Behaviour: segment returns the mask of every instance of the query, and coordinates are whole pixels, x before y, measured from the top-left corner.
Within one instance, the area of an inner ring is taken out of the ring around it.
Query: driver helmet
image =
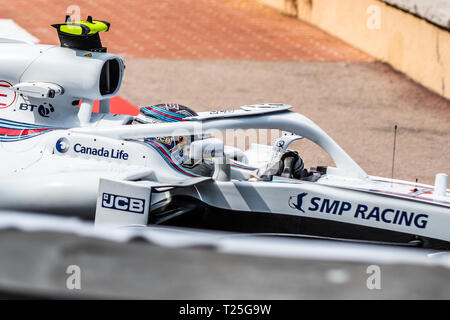
[[[189,117],[199,116],[196,112],[190,108],[179,104],[159,104],[141,108],[139,114],[134,121],[135,124],[162,123],[172,122],[189,121]],[[171,152],[173,157],[179,158],[179,162],[184,162],[183,147],[194,140],[194,136],[165,136],[163,137],[156,137],[148,138],[147,140],[155,141],[162,145],[170,152]]]

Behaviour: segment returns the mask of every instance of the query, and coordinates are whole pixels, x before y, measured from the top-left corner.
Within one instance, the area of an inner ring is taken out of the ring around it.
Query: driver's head
[[[163,123],[172,122],[189,121],[185,118],[196,116],[198,115],[195,111],[188,107],[182,105],[176,104],[159,104],[151,106],[140,108],[140,114],[135,118],[135,123]],[[151,139],[164,145],[167,149],[171,150],[180,143],[188,140],[189,137],[177,136],[175,137],[156,137]]]

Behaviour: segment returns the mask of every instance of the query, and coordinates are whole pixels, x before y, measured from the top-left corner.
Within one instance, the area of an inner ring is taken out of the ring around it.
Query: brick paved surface
[[[267,7],[253,0],[119,0],[115,1],[107,0],[19,0],[9,1],[3,0],[0,14],[15,21],[45,43],[58,43],[56,32],[49,29],[50,24],[62,22],[69,6],[76,4],[80,7],[81,18],[85,18],[88,14],[97,19],[107,20],[112,23],[110,32],[102,36],[104,45],[110,48],[110,51],[129,57],[171,59],[223,59],[283,61],[372,61],[371,57],[318,29],[296,19],[281,15],[278,11]]]

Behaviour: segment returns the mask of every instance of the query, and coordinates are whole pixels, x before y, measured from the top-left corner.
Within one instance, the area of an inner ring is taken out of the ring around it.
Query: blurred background
[[[89,15],[111,23],[111,29],[102,35],[102,42],[110,52],[123,56],[127,63],[121,94],[113,101],[112,112],[138,114],[138,107],[160,103],[176,103],[189,106],[198,111],[235,108],[246,104],[276,102],[289,104],[323,128],[370,175],[391,177],[394,125],[398,125],[395,178],[433,184],[435,172],[450,173],[450,0],[116,0],[23,0],[3,1],[0,7],[0,36],[48,44],[59,44],[57,33],[50,25],[63,22],[66,14],[84,19]],[[368,291],[365,284],[367,262],[376,261],[375,253],[362,262],[343,257],[333,262],[313,262],[318,258],[305,253],[303,260],[251,257],[238,253],[226,256],[207,251],[166,250],[137,241],[110,243],[103,239],[87,239],[76,233],[80,225],[68,225],[71,235],[45,231],[24,235],[13,229],[0,232],[0,288],[15,288],[19,295],[70,296],[73,292],[65,292],[65,266],[72,263],[82,265],[91,284],[81,297],[209,298],[449,298],[448,269],[441,266],[427,267],[422,262],[409,266],[388,264],[384,270],[388,270],[385,291]],[[329,165],[331,160],[318,148],[302,141],[295,145],[307,165]],[[424,252],[416,259],[410,256],[399,262],[405,264],[420,260],[430,253]],[[203,245],[214,247],[224,244],[199,242]]]

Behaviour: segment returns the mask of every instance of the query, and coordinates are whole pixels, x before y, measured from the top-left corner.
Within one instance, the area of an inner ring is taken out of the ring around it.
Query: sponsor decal
[[[21,103],[19,107],[19,110],[25,111],[29,111],[34,112],[32,111],[37,110],[39,115],[42,117],[48,118],[55,110],[52,104],[47,105],[49,106],[42,105],[38,105],[40,106],[30,104],[22,103]]]
[[[70,146],[68,139],[64,137],[58,139],[56,143],[56,150],[60,153],[65,153],[69,150]]]
[[[143,199],[135,198],[107,193],[102,193],[102,207],[110,209],[129,212],[139,214],[143,214],[145,207],[145,200]]]
[[[112,148],[110,149],[103,147],[99,148],[87,146],[84,146],[80,143],[76,143],[73,147],[74,152],[88,155],[121,160],[125,160],[125,161],[129,159],[129,154],[125,150]],[[58,139],[55,146],[56,150],[60,153],[66,153],[70,148],[70,144],[67,138],[61,137],[63,138]]]
[[[215,111],[210,111],[210,113],[208,114],[213,115],[218,115],[225,114],[234,113],[235,110],[213,110]]]
[[[38,108],[38,112],[40,116],[45,117],[49,117],[49,114],[55,111],[52,105],[50,103],[48,107],[41,105]]]
[[[304,200],[307,193],[301,193],[296,196],[292,196],[288,199],[288,203],[291,208],[304,212],[312,212],[324,214],[331,214],[339,216],[349,215],[355,219],[359,219],[378,222],[388,224],[392,224],[410,227],[415,227],[421,229],[425,229],[427,225],[429,216],[426,214],[390,208],[386,208],[360,203],[352,203],[345,201],[331,199],[319,197],[311,197],[308,202]]]
[[[73,150],[77,153],[85,154],[90,155],[114,159],[124,160],[128,160],[129,156],[130,155],[123,150],[109,149],[108,149],[104,147],[99,148],[91,147],[84,146],[79,143],[75,143]]]
[[[290,207],[298,210],[304,213],[305,212],[302,208],[303,202],[303,198],[308,194],[306,193],[301,193],[296,196],[292,196],[289,198],[289,202],[288,202]]]
[[[153,140],[161,143],[169,147],[169,149],[174,147],[175,143],[173,138],[171,137],[154,137]]]

